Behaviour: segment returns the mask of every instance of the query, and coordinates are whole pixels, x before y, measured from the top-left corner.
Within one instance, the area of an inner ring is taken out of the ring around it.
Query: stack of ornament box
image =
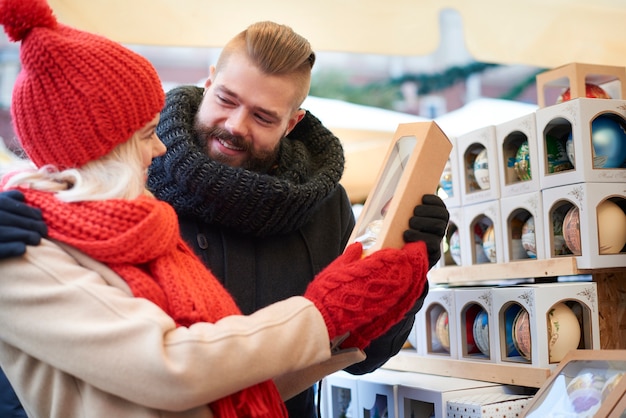
[[[600,247],[597,207],[608,199],[626,213],[626,167],[596,168],[594,161],[591,124],[599,116],[609,117],[626,126],[626,68],[573,63],[537,75],[538,108],[535,112],[499,125],[485,127],[451,139],[453,147],[444,176],[448,197],[444,199],[450,211],[450,220],[442,257],[437,267],[442,269],[490,263],[506,264],[513,261],[531,262],[565,257],[574,258],[578,270],[626,267],[626,250],[605,254]],[[416,317],[415,346],[410,349],[424,356],[441,356],[458,359],[553,368],[559,364],[549,353],[556,335],[551,335],[550,315],[560,303],[565,303],[577,317],[581,332],[578,349],[600,349],[596,283],[583,281],[572,283],[535,284],[432,289],[424,306]],[[523,310],[527,313],[528,354],[521,356],[507,346],[512,337],[511,314]],[[578,207],[580,248],[573,253],[565,250],[561,227],[566,213]],[[489,325],[489,354],[476,351],[472,331],[473,321],[479,308],[487,312]],[[612,99],[586,98],[586,84],[609,86],[612,90]],[[554,139],[561,150],[571,152],[571,167],[566,170],[555,169]],[[447,316],[448,348],[443,351],[437,337],[443,313]],[[571,98],[557,103],[557,99],[567,88]],[[520,158],[522,145],[525,152]]]

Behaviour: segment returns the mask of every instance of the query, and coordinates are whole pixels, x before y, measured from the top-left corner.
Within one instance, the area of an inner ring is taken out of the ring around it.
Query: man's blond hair
[[[311,79],[311,71],[315,61],[315,55],[308,40],[295,32],[288,26],[269,21],[261,21],[253,24],[230,40],[224,48],[216,64],[217,74],[226,64],[230,56],[235,52],[244,51],[257,68],[266,74],[284,76],[293,78],[296,87],[295,108],[299,107],[305,99],[309,92]]]

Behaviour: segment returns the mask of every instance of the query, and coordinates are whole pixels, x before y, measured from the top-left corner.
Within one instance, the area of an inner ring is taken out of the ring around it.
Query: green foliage
[[[394,110],[394,105],[399,101],[403,100],[401,89],[402,84],[406,82],[413,82],[417,84],[419,94],[423,95],[435,93],[451,87],[458,83],[464,82],[471,75],[482,72],[499,65],[487,63],[475,62],[467,65],[450,67],[439,73],[425,74],[406,74],[400,77],[391,78],[363,83],[356,83],[348,72],[334,69],[321,70],[313,74],[310,94],[314,96],[336,99],[358,104]],[[535,81],[535,73],[524,81],[514,86],[500,98],[504,99],[513,100]],[[544,71],[540,69],[537,73]]]
[[[372,82],[362,85],[358,85],[350,80],[350,76],[346,72],[337,70],[323,70],[314,74],[312,78],[310,95],[314,96],[341,100],[353,103],[370,106],[389,109],[393,109],[395,102],[402,99],[399,85],[395,85],[387,81],[377,82]]]

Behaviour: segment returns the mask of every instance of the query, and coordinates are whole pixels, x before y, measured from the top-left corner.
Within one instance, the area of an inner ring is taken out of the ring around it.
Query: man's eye
[[[218,102],[225,105],[232,105],[233,103],[232,101],[222,96],[218,95],[216,97]]]
[[[256,116],[257,120],[263,124],[269,125],[269,124],[273,123],[273,121],[267,118],[262,115],[258,115],[258,113]]]

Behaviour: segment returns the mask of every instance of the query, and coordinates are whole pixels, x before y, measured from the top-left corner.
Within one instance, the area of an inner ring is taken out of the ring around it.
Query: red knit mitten
[[[412,308],[423,289],[428,268],[428,256],[423,242],[408,243],[401,249],[381,249],[362,259],[362,244],[355,243],[348,247],[345,252],[321,272],[316,277],[309,285],[304,296],[313,302],[323,316],[331,340],[350,332],[349,337],[341,346],[364,348],[374,339],[382,335],[403,318],[407,311]]]

